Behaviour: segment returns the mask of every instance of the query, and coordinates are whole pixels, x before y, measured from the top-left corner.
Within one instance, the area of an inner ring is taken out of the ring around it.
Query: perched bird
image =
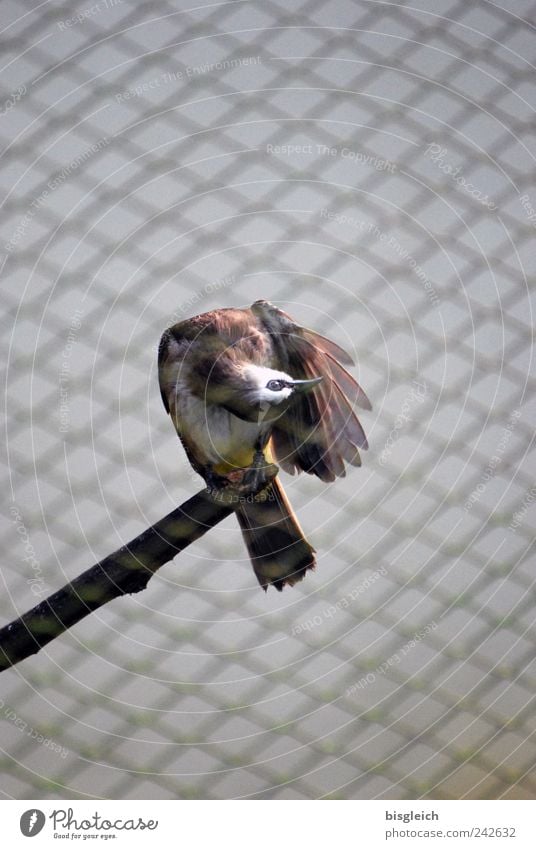
[[[159,380],[162,398],[194,470],[202,476],[213,495],[237,501],[236,512],[257,579],[265,590],[271,583],[279,590],[302,579],[307,569],[315,567],[314,549],[307,541],[278,479],[274,461],[288,473],[304,471],[328,482],[345,475],[345,464],[361,466],[359,448],[368,448],[366,437],[353,409],[354,402],[365,409],[372,409],[366,394],[341,363],[352,365],[352,358],[334,342],[295,323],[290,316],[265,300],[258,300],[249,309],[227,308],[215,310],[177,323],[165,331],[159,345]]]

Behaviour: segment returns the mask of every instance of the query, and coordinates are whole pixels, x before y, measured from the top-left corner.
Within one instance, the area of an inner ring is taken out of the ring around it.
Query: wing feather
[[[370,401],[364,391],[355,379],[329,352],[325,352],[328,361],[328,365],[334,378],[348,397],[355,397],[355,403],[362,408],[370,411],[372,408]]]
[[[306,328],[302,328],[304,338],[316,347],[336,360],[347,365],[355,365],[353,358],[344,349],[334,342],[315,331]]]

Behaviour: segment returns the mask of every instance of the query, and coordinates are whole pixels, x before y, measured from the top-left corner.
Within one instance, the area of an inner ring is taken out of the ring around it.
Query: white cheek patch
[[[254,393],[252,390],[252,396],[257,403],[263,404],[276,405],[281,403],[291,395],[293,390],[289,387],[284,387],[278,391],[274,391],[267,388],[267,384],[272,380],[292,381],[292,377],[285,373],[269,368],[250,364],[244,368],[244,372],[249,380],[255,386]]]
[[[270,406],[271,405],[278,405],[288,398],[292,393],[292,389],[287,387],[286,387],[276,392],[266,389],[261,389],[259,393],[259,398],[261,406],[264,405]]]
[[[293,391],[291,388],[286,387],[277,394],[281,396],[277,402],[278,403],[280,403],[290,397]]]

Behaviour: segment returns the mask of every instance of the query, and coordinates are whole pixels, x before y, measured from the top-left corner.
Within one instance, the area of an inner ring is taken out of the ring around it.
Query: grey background
[[[449,2],[384,3],[367,0],[242,0],[212,4],[133,2],[66,5],[4,1],[1,134],[2,207],[0,235],[7,418],[2,526],[2,622],[7,622],[164,515],[199,488],[160,402],[155,367],[158,336],[173,320],[220,306],[244,305],[264,296],[356,353],[358,378],[374,404],[361,418],[371,444],[361,467],[330,486],[303,475],[283,481],[318,556],[319,566],[302,584],[281,594],[258,588],[233,517],[161,570],[143,594],[113,602],[1,678],[2,793],[7,798],[534,798],[534,573],[530,558],[535,513],[529,281],[534,272],[534,126],[536,41],[534,3]],[[299,153],[275,152],[269,145],[312,145]]]

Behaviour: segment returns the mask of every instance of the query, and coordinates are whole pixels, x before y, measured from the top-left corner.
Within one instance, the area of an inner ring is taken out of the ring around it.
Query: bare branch
[[[163,565],[234,511],[237,505],[212,497],[205,488],[133,540],[83,573],[18,619],[0,629],[0,672],[36,653],[44,646],[90,613],[111,600],[127,593],[135,593],[145,589],[152,575]]]

